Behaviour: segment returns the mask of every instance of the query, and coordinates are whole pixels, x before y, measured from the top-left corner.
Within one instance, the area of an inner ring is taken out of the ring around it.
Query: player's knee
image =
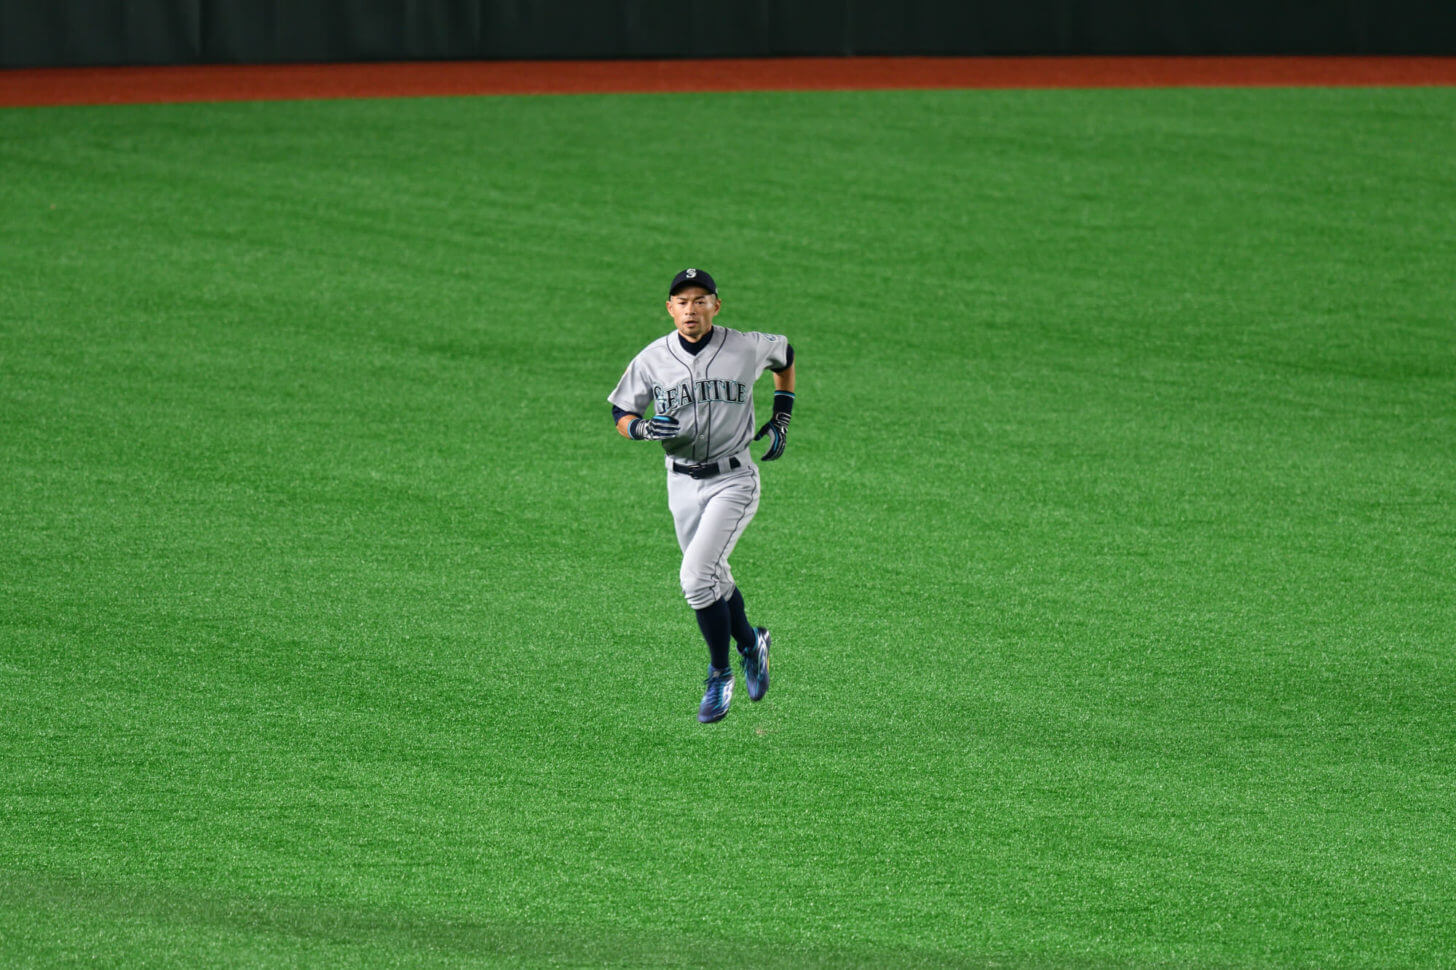
[[[720,598],[715,596],[711,588],[699,588],[697,589],[684,591],[685,598],[690,608],[697,610],[703,609],[712,605]]]
[[[704,583],[693,585],[684,584],[683,593],[688,605],[695,610],[709,607],[721,597],[716,595],[716,591],[713,585]]]
[[[685,568],[680,575],[681,588],[688,605],[695,610],[705,608],[711,605],[719,599],[716,586],[711,577]]]

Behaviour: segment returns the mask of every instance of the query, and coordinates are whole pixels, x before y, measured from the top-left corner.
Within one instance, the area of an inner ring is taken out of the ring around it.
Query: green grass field
[[[3,110],[0,123],[0,963],[7,967],[1199,967],[1436,967],[1456,964],[1452,879],[1456,866],[1456,538],[1455,89],[1308,89],[591,96]],[[673,271],[707,266],[723,287],[723,325],[789,334],[799,354],[799,401],[786,458],[764,468],[764,504],[733,559],[753,619],[775,631],[773,691],[708,728],[694,720],[707,655],[677,588],[678,559],[656,447],[616,437],[605,398],[632,354],[670,326],[661,304]]]

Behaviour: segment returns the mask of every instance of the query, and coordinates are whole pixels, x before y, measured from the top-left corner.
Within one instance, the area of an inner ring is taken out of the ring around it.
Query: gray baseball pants
[[[741,457],[744,466],[704,480],[672,471],[672,462],[668,462],[668,499],[683,557],[680,573],[681,588],[689,606],[696,610],[706,608],[718,600],[730,596],[735,586],[728,562],[729,555],[756,512],[760,497],[759,470],[745,452]]]

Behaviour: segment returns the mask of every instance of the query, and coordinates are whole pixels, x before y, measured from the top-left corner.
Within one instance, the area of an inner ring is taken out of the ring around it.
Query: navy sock
[[[721,669],[729,667],[730,620],[730,611],[726,600],[719,600],[707,607],[696,610],[697,621],[710,653],[710,662],[712,666]]]
[[[725,601],[729,612],[732,635],[737,642],[738,648],[741,652],[748,650],[753,644],[755,640],[755,632],[747,617],[744,599],[736,585],[733,592]]]

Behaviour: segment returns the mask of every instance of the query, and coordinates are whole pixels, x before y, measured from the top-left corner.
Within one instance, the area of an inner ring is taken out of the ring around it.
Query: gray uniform
[[[669,504],[683,557],[680,579],[689,606],[699,610],[732,593],[734,586],[727,558],[757,509],[760,493],[758,470],[747,449],[754,433],[752,387],[765,369],[781,370],[788,365],[789,343],[783,336],[734,330],[715,324],[697,355],[685,351],[675,330],[650,344],[633,359],[609,400],[615,407],[647,417],[648,411],[678,419],[681,435],[663,442],[667,472]]]

